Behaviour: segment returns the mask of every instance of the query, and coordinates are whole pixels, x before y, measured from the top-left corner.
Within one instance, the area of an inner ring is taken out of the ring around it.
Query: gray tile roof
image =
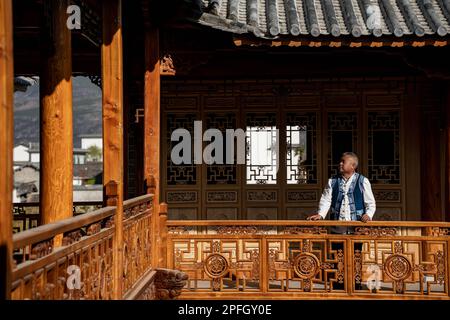
[[[416,37],[431,35],[446,36],[450,31],[450,0],[203,0],[204,14],[200,17],[199,22],[204,25],[240,34],[251,33],[262,38],[276,38],[282,36],[310,36],[314,37],[325,36],[337,37],[341,36],[362,37],[367,36],[375,38],[386,36],[400,37],[410,35]]]

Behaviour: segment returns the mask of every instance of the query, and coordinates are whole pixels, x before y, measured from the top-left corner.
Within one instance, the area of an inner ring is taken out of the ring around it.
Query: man
[[[325,219],[331,206],[331,213],[330,217],[332,220],[349,221],[359,221],[366,222],[371,221],[376,209],[376,205],[369,180],[355,171],[358,166],[358,158],[356,154],[352,152],[346,152],[342,155],[339,167],[339,174],[329,179],[328,183],[323,192],[319,205],[318,213],[308,217],[308,220],[318,220]],[[353,228],[341,227],[332,227],[331,232],[337,234],[348,234],[352,233]],[[338,251],[344,249],[342,242],[331,243],[332,250]],[[344,289],[344,282],[339,283],[333,283],[333,289],[338,290]],[[361,252],[363,247],[361,243],[354,243],[353,250]],[[353,287],[357,290],[361,290],[363,285],[359,282],[355,282]]]
[[[318,213],[308,217],[308,220],[320,220],[325,218],[331,206],[331,219],[343,221],[359,221],[366,222],[371,221],[376,209],[376,205],[369,180],[355,171],[358,166],[358,158],[356,154],[352,152],[346,152],[342,155],[339,167],[339,175],[329,179],[328,183],[323,192],[319,205]]]

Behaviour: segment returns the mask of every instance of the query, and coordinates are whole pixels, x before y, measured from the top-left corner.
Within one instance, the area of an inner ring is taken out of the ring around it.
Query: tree
[[[93,145],[88,148],[87,156],[90,161],[98,162],[99,161],[102,159],[102,151],[98,146],[94,145]]]

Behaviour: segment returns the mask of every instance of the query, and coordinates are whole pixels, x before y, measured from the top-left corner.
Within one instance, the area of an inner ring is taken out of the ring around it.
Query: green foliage
[[[102,150],[98,147],[94,145],[93,145],[89,147],[88,150],[87,155],[89,160],[90,159],[92,161],[100,161],[102,157]]]

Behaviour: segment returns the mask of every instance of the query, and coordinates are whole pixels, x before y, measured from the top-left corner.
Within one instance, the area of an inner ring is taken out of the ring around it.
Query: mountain
[[[101,89],[90,81],[88,77],[73,77],[73,93],[74,147],[80,147],[80,142],[78,138],[79,134],[101,134],[102,126],[102,98]],[[20,144],[28,144],[28,142],[39,142],[39,85],[35,85],[28,88],[27,92],[15,92],[14,97],[14,135],[15,145]]]

